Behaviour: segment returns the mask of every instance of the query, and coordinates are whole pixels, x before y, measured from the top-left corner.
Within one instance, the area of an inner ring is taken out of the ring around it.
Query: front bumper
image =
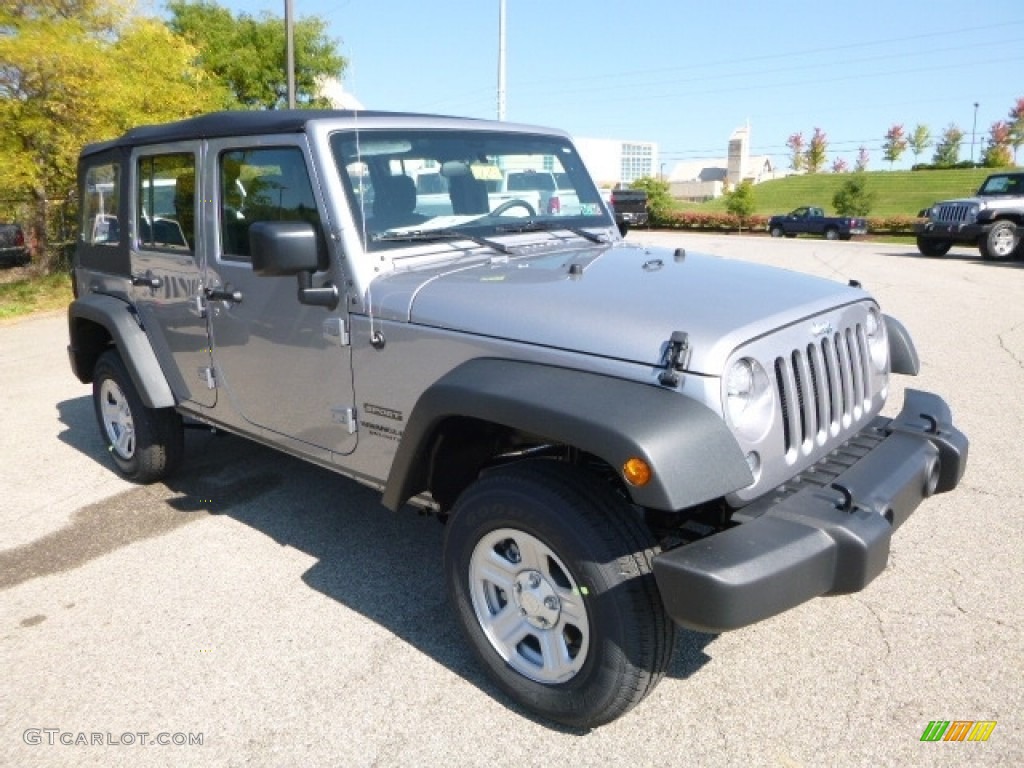
[[[679,625],[709,633],[738,628],[772,616],[821,595],[859,592],[886,567],[892,534],[929,495],[951,490],[959,483],[967,463],[968,439],[952,425],[949,407],[938,395],[907,389],[903,410],[893,419],[878,417],[862,432],[801,475],[739,511],[733,519],[745,521],[722,532],[663,553],[654,559],[654,572],[667,613]]]
[[[917,237],[921,238],[955,242],[961,244],[973,245],[990,230],[993,222],[967,224],[926,221],[915,224],[915,233]]]

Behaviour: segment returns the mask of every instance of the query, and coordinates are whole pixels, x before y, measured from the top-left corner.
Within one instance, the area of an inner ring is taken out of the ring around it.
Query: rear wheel
[[[834,241],[839,239],[839,234],[838,230],[832,227],[830,227],[825,230],[824,235],[826,240]]]
[[[1007,260],[1013,257],[1020,243],[1018,230],[1014,222],[1005,220],[996,222],[988,232],[979,242],[979,249],[983,259],[998,261]]]
[[[583,469],[551,461],[531,461],[491,471],[463,492],[449,520],[445,545],[445,569],[449,593],[462,628],[482,666],[511,698],[542,717],[576,727],[592,727],[611,721],[637,704],[655,687],[668,668],[676,631],[664,612],[651,567],[656,544],[633,508],[614,491]]]
[[[922,255],[933,257],[939,257],[944,255],[950,250],[952,243],[948,241],[918,237],[917,240],[917,248]]]
[[[171,408],[153,409],[144,405],[119,354],[112,349],[102,353],[93,369],[93,392],[94,406],[102,437],[117,468],[126,478],[141,483],[150,483],[161,479],[170,473],[179,462],[183,451],[183,427],[180,416]]]

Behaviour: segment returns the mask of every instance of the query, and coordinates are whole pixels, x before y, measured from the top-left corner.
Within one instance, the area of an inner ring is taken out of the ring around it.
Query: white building
[[[777,172],[770,155],[749,155],[750,137],[750,125],[735,130],[730,137],[726,157],[684,161],[674,165],[668,179],[672,196],[679,199],[704,200],[719,197],[729,188],[734,187],[743,181],[748,180],[755,184],[786,174]]]
[[[574,138],[574,142],[584,163],[600,187],[613,187],[620,184],[628,186],[632,182],[642,177],[654,177],[658,176],[659,162],[658,144],[652,142],[630,141],[611,139]]]

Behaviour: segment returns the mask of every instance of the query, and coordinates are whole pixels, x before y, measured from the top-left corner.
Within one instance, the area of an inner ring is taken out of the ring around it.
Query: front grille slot
[[[951,223],[955,224],[968,222],[970,215],[971,206],[963,203],[951,203],[938,206],[936,211],[935,220],[944,223]]]
[[[794,458],[799,453],[807,454],[863,417],[870,398],[869,358],[865,333],[860,324],[840,330],[776,359],[774,364],[775,384],[781,411],[785,453]]]

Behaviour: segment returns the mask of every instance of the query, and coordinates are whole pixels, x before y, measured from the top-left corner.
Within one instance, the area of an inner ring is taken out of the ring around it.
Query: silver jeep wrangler
[[[395,512],[407,504],[430,510],[447,522],[444,564],[453,611],[482,666],[513,699],[540,716],[577,727],[599,726],[629,710],[651,691],[671,663],[676,624],[710,633],[750,625],[818,596],[860,591],[885,568],[892,534],[926,497],[958,486],[969,447],[939,396],[909,389],[898,417],[880,417],[892,373],[917,374],[919,360],[907,331],[859,287],[685,251],[659,250],[626,243],[566,133],[533,127],[451,118],[366,112],[284,112],[221,113],[130,131],[119,139],[85,148],[80,159],[81,224],[75,259],[76,298],[69,309],[71,367],[82,383],[91,383],[101,433],[119,472],[138,482],[156,482],[180,464],[185,424],[209,425],[261,442],[382,490],[384,506]],[[525,171],[560,174],[572,188],[558,201],[500,193],[507,174]]]

